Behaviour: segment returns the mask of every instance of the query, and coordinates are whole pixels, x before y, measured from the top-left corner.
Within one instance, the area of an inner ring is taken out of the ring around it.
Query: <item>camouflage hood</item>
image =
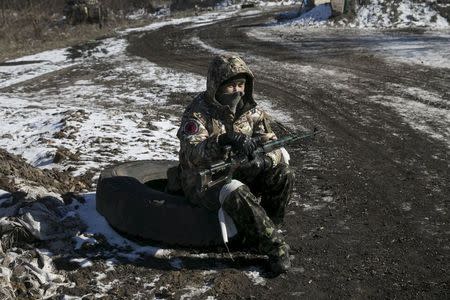
[[[245,94],[243,98],[244,104],[243,108],[236,113],[236,119],[245,112],[256,106],[256,103],[253,97],[253,90],[254,76],[243,60],[235,54],[224,54],[214,57],[210,64],[208,69],[207,82],[206,99],[214,108],[219,115],[224,110],[224,106],[218,102],[215,96],[219,88],[223,82],[233,77],[240,75],[244,75],[246,79],[245,90]]]

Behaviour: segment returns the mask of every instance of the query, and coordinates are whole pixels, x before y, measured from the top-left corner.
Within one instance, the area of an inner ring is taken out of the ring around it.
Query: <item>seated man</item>
[[[182,187],[187,198],[193,203],[217,212],[221,208],[233,221],[238,233],[246,243],[256,246],[260,253],[268,254],[271,270],[278,274],[286,271],[290,266],[289,247],[274,225],[283,222],[284,215],[292,190],[294,177],[288,166],[289,157],[285,149],[278,149],[267,154],[253,157],[252,153],[260,144],[276,138],[270,126],[267,114],[256,107],[256,103],[253,97],[253,88],[254,76],[242,59],[234,54],[215,56],[209,66],[206,91],[198,95],[186,109],[183,115],[180,128],[177,135],[181,143],[179,158],[180,162]],[[218,161],[226,159],[228,155],[245,155],[250,159],[237,169],[231,182],[220,184],[204,191],[200,190],[196,182],[199,171]]]

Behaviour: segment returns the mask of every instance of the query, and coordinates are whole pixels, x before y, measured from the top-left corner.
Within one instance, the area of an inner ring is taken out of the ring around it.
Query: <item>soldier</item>
[[[281,223],[292,191],[294,177],[288,166],[289,156],[285,149],[278,149],[265,155],[250,157],[259,143],[277,139],[270,126],[268,115],[257,107],[253,95],[254,76],[243,60],[235,54],[218,55],[210,63],[207,80],[207,90],[197,96],[185,110],[177,136],[180,140],[181,146],[179,155],[182,187],[187,198],[194,204],[203,206],[213,211],[225,211],[225,219],[233,221],[226,223],[231,237],[236,228],[244,243],[255,245],[259,252],[268,255],[271,270],[277,274],[285,272],[290,268],[289,247],[274,225]],[[230,147],[232,154],[244,154],[250,158],[248,162],[239,167],[233,176],[233,180],[202,192],[198,188],[196,180],[199,171],[220,160],[225,160],[230,153]]]
[[[64,13],[67,19],[70,24],[74,25],[85,22],[92,23],[99,23],[100,29],[102,26],[102,22],[105,17],[102,12],[102,8],[98,0],[67,0],[64,9]]]

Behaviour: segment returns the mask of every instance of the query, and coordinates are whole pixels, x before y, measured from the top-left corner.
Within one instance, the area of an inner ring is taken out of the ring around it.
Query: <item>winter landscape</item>
[[[0,299],[202,299],[419,298],[448,299],[450,292],[448,269],[450,265],[449,195],[450,191],[450,5],[447,1],[373,0],[354,3],[354,13],[334,18],[329,3],[322,4],[301,15],[277,21],[276,15],[299,10],[300,1],[262,1],[244,10],[236,1],[225,1],[214,7],[184,16],[154,14],[145,25],[117,30],[114,35],[74,46],[49,50],[0,62]],[[103,168],[120,162],[138,160],[178,160],[179,143],[176,135],[184,108],[206,85],[206,70],[212,55],[232,51],[243,57],[255,74],[256,101],[271,115],[277,134],[300,133],[319,128],[322,134],[310,144],[288,146],[296,183],[284,224],[279,228],[291,246],[293,267],[288,273],[274,277],[267,270],[265,257],[234,249],[232,261],[224,248],[210,249],[181,248],[132,240],[116,232],[96,210],[96,183]]]

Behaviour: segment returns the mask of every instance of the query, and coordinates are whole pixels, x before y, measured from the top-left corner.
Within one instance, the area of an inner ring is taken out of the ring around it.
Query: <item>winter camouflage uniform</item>
[[[258,137],[265,141],[277,139],[270,127],[268,115],[256,107],[256,103],[253,97],[253,75],[244,62],[237,55],[222,55],[214,58],[209,67],[207,81],[207,90],[197,96],[184,112],[180,128],[177,135],[180,140],[181,146],[179,157],[180,163],[182,187],[189,200],[195,204],[204,206],[216,212],[221,206],[234,222],[240,235],[246,241],[257,246],[261,252],[275,255],[287,250],[287,246],[275,228],[273,221],[281,222],[291,193],[293,181],[293,175],[288,168],[285,150],[278,149],[267,154],[272,161],[273,166],[270,170],[259,175],[255,178],[247,178],[238,171],[234,174],[234,180],[229,184],[216,187],[202,193],[198,189],[196,180],[199,170],[205,169],[215,162],[226,159],[229,154],[218,142],[219,135],[231,130],[253,137]],[[242,106],[233,117],[228,107],[219,103],[216,98],[216,93],[222,83],[237,75],[245,75],[246,80]],[[260,201],[255,195],[262,196]]]

